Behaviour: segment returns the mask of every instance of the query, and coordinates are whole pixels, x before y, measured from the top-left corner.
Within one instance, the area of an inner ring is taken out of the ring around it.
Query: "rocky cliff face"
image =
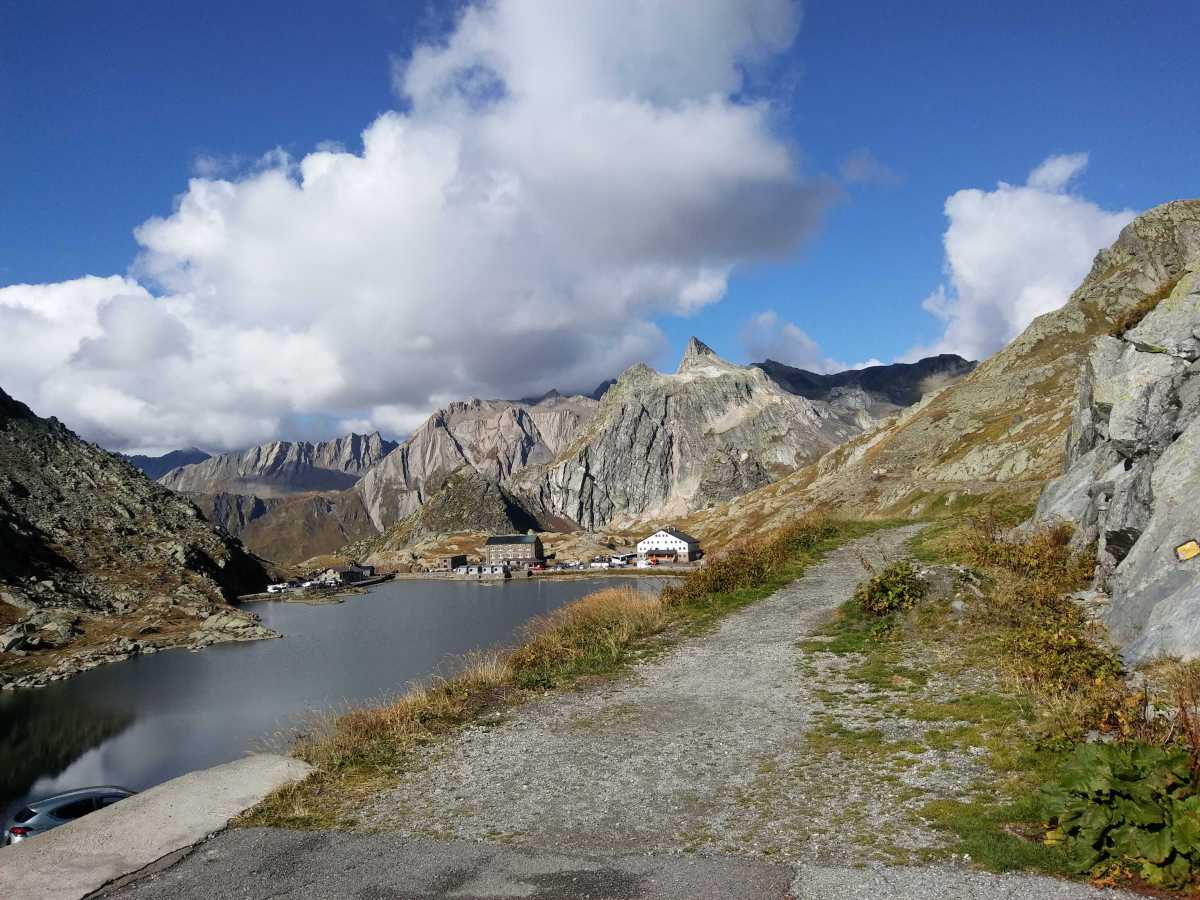
[[[326,552],[375,532],[391,542],[436,533],[438,523],[472,529],[492,527],[487,523],[533,523],[556,530],[604,527],[656,516],[678,516],[731,499],[775,480],[876,423],[878,412],[892,412],[934,381],[956,377],[972,365],[954,356],[825,376],[771,363],[754,366],[731,365],[693,338],[677,371],[667,375],[638,364],[600,392],[602,400],[551,393],[520,401],[476,400],[454,403],[436,412],[407,440],[367,470],[351,488],[302,505],[299,499],[244,494],[246,486],[275,469],[260,462],[272,447],[212,460],[171,474],[162,481],[178,489],[203,486],[205,494],[190,494],[209,516],[240,536],[257,552],[280,562],[293,563]],[[469,492],[477,494],[475,511],[470,510]],[[430,503],[436,511],[418,515]]]
[[[1048,485],[1039,501],[1035,522],[1066,520],[1077,526],[1076,540],[1082,545],[1098,544],[1097,587],[1110,593],[1109,630],[1134,662],[1160,655],[1200,656],[1200,557],[1182,560],[1174,549],[1200,537],[1200,369],[1200,202],[1178,203],[1160,208],[1132,223],[1103,262],[1135,269],[1143,292],[1141,304],[1096,342],[1080,377],[1067,443],[1064,473]]]
[[[260,589],[267,579],[263,567],[237,543],[205,521],[192,503],[149,480],[124,460],[82,441],[55,419],[44,420],[0,390],[0,682],[9,681],[53,658],[74,666],[67,657],[76,651],[91,660],[138,650],[146,633],[183,641],[238,594]],[[230,611],[248,636],[256,627],[251,616]]]
[[[527,467],[551,461],[593,416],[597,403],[589,398],[552,396],[531,405],[522,402],[473,400],[455,403],[433,414],[398,450],[369,472],[355,488],[377,529],[383,531],[414,513],[445,484],[449,476],[466,466],[496,483],[504,482]]]
[[[160,482],[174,491],[201,494],[240,494],[266,498],[311,491],[329,491],[345,489],[354,485],[365,472],[383,459],[397,447],[396,442],[385,440],[377,432],[369,435],[353,434],[327,442],[272,442],[237,453],[224,454],[172,470],[161,477]]]
[[[813,400],[825,401],[835,405],[851,403],[861,405],[877,418],[888,416],[916,403],[925,395],[955,382],[973,370],[977,364],[952,354],[943,354],[914,362],[875,366],[829,374],[820,374],[796,368],[771,360],[755,364],[786,390]]]
[[[591,421],[568,447],[549,463],[527,469],[512,481],[512,490],[537,514],[563,518],[589,529],[647,517],[681,515],[759,486],[809,461],[873,423],[865,409],[834,406],[785,391],[759,368],[733,365],[717,357],[711,349],[693,337],[675,374],[662,374],[642,365],[630,367],[606,393]]]

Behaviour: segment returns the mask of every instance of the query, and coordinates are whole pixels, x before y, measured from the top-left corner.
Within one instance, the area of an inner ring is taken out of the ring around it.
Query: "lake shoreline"
[[[661,582],[596,577],[589,580],[517,580],[485,586],[445,579],[397,579],[365,589],[353,587],[318,602],[286,601],[256,605],[252,621],[262,629],[258,636],[281,636],[287,640],[246,640],[238,645],[230,635],[206,653],[162,653],[168,649],[194,649],[196,624],[115,644],[88,621],[86,659],[77,654],[68,674],[57,667],[67,649],[50,651],[39,673],[21,672],[22,680],[0,694],[0,733],[10,736],[0,750],[0,793],[10,802],[90,784],[116,783],[137,791],[188,771],[221,764],[251,751],[279,745],[324,716],[350,706],[377,703],[425,680],[452,676],[460,661],[475,652],[516,645],[528,623],[579,597],[619,583],[657,591]],[[222,608],[216,614],[251,621],[250,611]]]

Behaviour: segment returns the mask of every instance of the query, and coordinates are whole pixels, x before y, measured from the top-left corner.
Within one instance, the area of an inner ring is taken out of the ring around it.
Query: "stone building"
[[[527,567],[544,561],[544,550],[539,536],[532,533],[521,535],[497,535],[488,538],[483,549],[485,562],[490,565],[503,565]]]

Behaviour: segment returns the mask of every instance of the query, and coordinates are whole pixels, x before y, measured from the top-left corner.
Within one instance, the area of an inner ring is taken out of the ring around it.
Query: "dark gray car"
[[[5,825],[0,847],[14,844],[100,809],[133,795],[135,792],[116,786],[100,786],[74,790],[33,802],[19,809]]]

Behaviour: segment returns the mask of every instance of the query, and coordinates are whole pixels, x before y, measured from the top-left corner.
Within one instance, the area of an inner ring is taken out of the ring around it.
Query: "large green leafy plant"
[[[900,561],[889,565],[873,577],[859,585],[853,598],[865,612],[878,616],[884,616],[911,608],[927,594],[928,586],[915,567],[907,561]]]
[[[1051,828],[1046,837],[1048,843],[1065,842],[1073,868],[1084,874],[1114,862],[1129,867],[1152,885],[1175,888],[1189,884],[1200,871],[1200,795],[1194,793],[1194,780],[1186,750],[1141,744],[1085,744],[1076,749],[1056,783],[1043,789],[1043,802]]]

